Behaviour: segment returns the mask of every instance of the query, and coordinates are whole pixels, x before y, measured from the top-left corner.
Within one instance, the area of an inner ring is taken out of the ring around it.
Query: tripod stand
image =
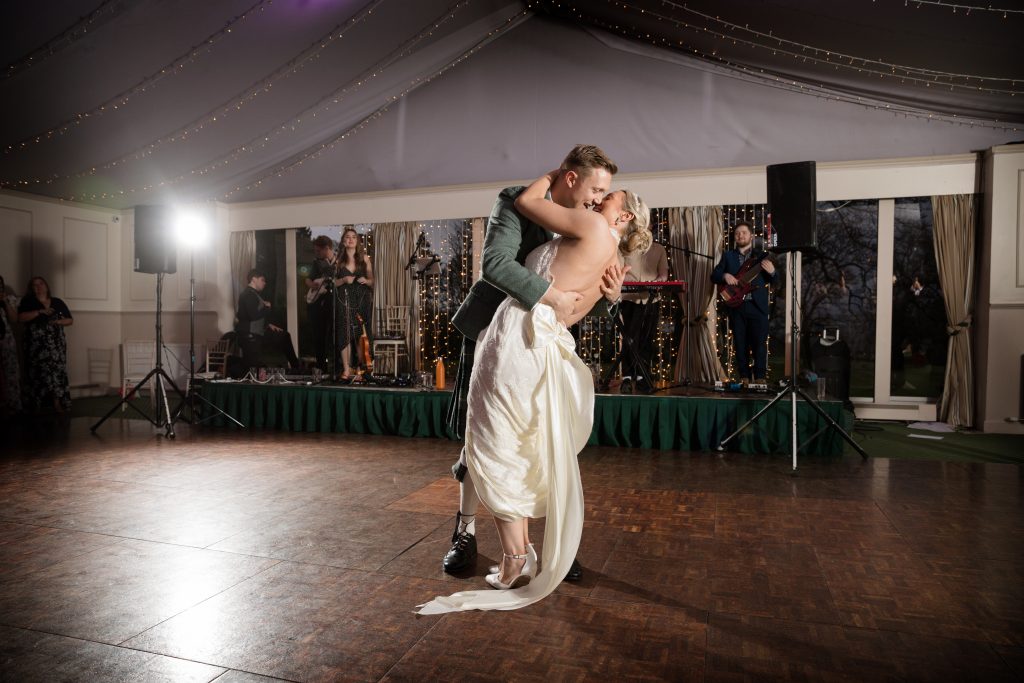
[[[185,396],[162,367],[162,293],[164,272],[157,273],[156,297],[155,348],[156,346],[155,367],[114,406],[98,421],[90,427],[90,432],[95,433],[98,428],[122,406],[127,405],[144,417],[155,427],[164,428],[166,438],[175,438],[174,423],[170,411],[165,388],[165,383],[171,387],[184,402]],[[140,388],[147,384],[150,379],[154,379],[155,418],[146,414],[130,402]]]
[[[818,436],[822,431],[817,432],[805,444],[798,444],[797,415],[797,394],[824,419],[829,427],[837,431],[844,440],[848,443],[866,460],[867,454],[837,422],[797,385],[797,347],[800,330],[797,320],[797,287],[793,276],[794,272],[795,255],[799,251],[792,251],[788,263],[788,274],[791,293],[790,307],[791,317],[790,374],[786,386],[772,399],[753,416],[731,434],[721,441],[717,450],[721,451],[725,450],[725,445],[754,423],[772,407],[788,396],[791,402],[791,445],[792,469],[795,474],[798,465],[797,456],[799,448]]]
[[[245,427],[241,422],[197,392],[195,370],[196,363],[195,356],[195,304],[196,300],[194,270],[194,254],[190,251],[189,261],[190,269],[190,338],[189,353],[190,357],[189,380],[186,395],[182,396],[182,400],[170,418],[172,425],[181,418],[186,405],[189,411],[189,418],[185,421],[192,425],[199,424],[214,417],[218,414],[223,416],[230,420],[240,427]],[[215,411],[209,415],[199,418],[196,411],[196,399]]]

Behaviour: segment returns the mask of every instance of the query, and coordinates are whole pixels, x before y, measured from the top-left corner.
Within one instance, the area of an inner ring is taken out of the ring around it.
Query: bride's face
[[[617,226],[622,227],[624,223],[628,222],[630,215],[624,210],[625,192],[620,190],[608,193],[601,202],[600,206],[594,208],[606,218],[610,226],[616,227],[616,220],[620,221]]]

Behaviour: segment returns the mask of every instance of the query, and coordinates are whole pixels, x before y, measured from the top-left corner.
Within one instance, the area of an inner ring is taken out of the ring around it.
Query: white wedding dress
[[[480,498],[492,515],[505,520],[546,517],[540,572],[527,586],[512,590],[473,590],[438,597],[419,607],[419,615],[469,610],[512,610],[540,600],[555,590],[567,573],[577,553],[583,526],[583,495],[577,457],[591,435],[594,413],[594,392],[592,374],[575,352],[575,343],[567,328],[557,321],[552,307],[538,303],[531,312],[510,296],[499,307],[478,341],[469,391],[465,444],[467,465]],[[562,238],[558,237],[534,249],[524,266],[550,280],[550,268]]]

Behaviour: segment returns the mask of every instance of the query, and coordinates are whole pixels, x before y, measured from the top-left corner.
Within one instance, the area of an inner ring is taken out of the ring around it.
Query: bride
[[[542,599],[556,588],[566,574],[578,550],[583,524],[583,496],[577,458],[592,432],[594,407],[593,379],[590,370],[575,353],[575,343],[567,328],[584,316],[602,296],[602,276],[609,267],[618,267],[618,252],[642,250],[650,246],[649,211],[643,200],[628,190],[611,191],[594,210],[564,208],[545,198],[561,172],[557,169],[535,180],[516,200],[516,209],[530,220],[559,235],[531,252],[524,265],[564,289],[582,295],[572,315],[559,321],[551,307],[540,303],[528,311],[512,297],[507,297],[478,341],[469,391],[465,445],[467,464],[481,501],[493,515],[503,550],[503,559],[485,579],[496,590],[466,591],[439,597],[419,607],[420,615],[477,609],[517,609]],[[542,559],[537,557],[528,535],[528,519],[546,517]]]

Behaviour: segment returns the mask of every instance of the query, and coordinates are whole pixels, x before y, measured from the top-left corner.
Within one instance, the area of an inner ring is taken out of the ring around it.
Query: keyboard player
[[[649,291],[622,293],[622,302],[619,309],[623,327],[624,335],[628,337],[637,354],[625,353],[623,359],[621,393],[651,393],[654,389],[645,377],[651,377],[650,371],[654,353],[658,319],[658,295]],[[664,282],[668,280],[668,263],[665,247],[653,241],[647,250],[639,250],[623,256],[624,265],[630,266],[629,279],[635,281]],[[644,372],[637,366],[642,363]]]

